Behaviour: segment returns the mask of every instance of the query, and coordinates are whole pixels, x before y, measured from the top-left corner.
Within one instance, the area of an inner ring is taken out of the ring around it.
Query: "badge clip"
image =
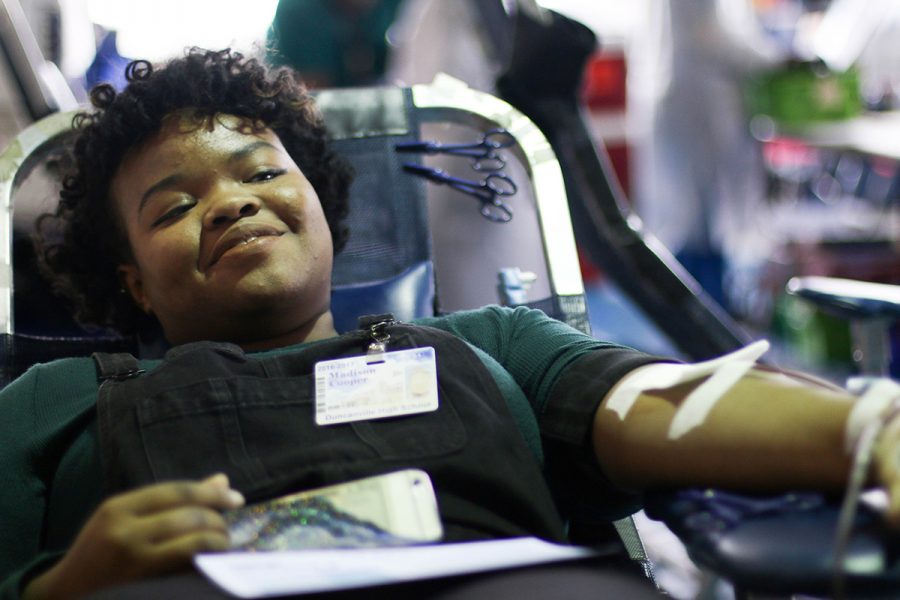
[[[387,350],[387,345],[391,335],[387,333],[387,327],[395,321],[391,319],[377,322],[369,326],[369,334],[372,341],[370,342],[366,353],[367,357],[366,364],[376,364],[384,362],[384,355]]]

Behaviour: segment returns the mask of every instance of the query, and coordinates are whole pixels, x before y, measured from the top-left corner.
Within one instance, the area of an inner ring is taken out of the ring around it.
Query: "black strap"
[[[358,329],[368,332],[371,326],[381,323],[395,323],[396,321],[392,313],[383,313],[385,314],[371,315],[365,315],[358,317]]]
[[[98,381],[102,383],[108,380],[113,380],[120,381],[138,376],[145,371],[139,367],[137,359],[131,353],[106,353],[94,352],[92,357],[96,364]]]

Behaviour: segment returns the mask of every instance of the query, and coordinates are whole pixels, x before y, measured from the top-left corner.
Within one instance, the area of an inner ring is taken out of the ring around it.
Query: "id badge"
[[[434,411],[438,408],[437,374],[434,348],[429,347],[379,353],[376,361],[372,355],[353,357],[319,362],[315,366],[315,422],[319,425],[329,425],[355,421],[370,420]]]

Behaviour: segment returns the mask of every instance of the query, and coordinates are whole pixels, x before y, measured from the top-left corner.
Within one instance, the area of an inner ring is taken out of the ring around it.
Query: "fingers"
[[[149,486],[110,498],[99,507],[86,528],[91,530],[92,538],[101,545],[123,555],[127,562],[144,563],[157,557],[163,548],[173,547],[187,551],[196,546],[209,550],[222,550],[229,546],[227,526],[219,511],[238,507],[244,504],[244,498],[229,486],[227,477],[220,474],[198,482],[186,481],[168,482]],[[172,558],[181,565],[185,556],[176,556]],[[182,539],[189,540],[182,546],[177,543]]]
[[[244,504],[244,498],[236,491],[231,489],[226,475],[218,474],[199,482],[171,482],[150,486],[122,496],[120,508],[131,511],[134,518],[130,525],[128,534],[134,553],[130,561],[141,564],[144,575],[156,575],[172,572],[188,566],[194,555],[200,552],[212,552],[228,550],[230,543],[227,525],[218,511],[238,507]],[[137,540],[142,540],[141,544],[132,544]]]
[[[108,502],[113,510],[119,510],[135,515],[143,515],[156,513],[183,506],[201,506],[217,510],[233,509],[242,506],[245,502],[243,496],[237,491],[230,488],[227,477],[223,474],[217,474],[199,482],[187,481],[166,482],[149,486],[117,496]]]
[[[154,576],[174,572],[188,567],[196,554],[208,552],[220,552],[230,549],[230,541],[227,530],[197,528],[193,530],[183,530],[174,535],[156,542],[143,545],[138,548],[139,552],[130,557],[130,562],[140,566],[140,576]]]
[[[216,552],[226,550],[230,547],[229,535],[224,523],[217,514],[209,510],[187,509],[178,509],[166,513],[136,520],[127,527],[110,532],[104,543],[108,555],[114,556],[114,562],[119,565],[118,571],[128,579],[164,573],[189,566],[192,557],[199,552]]]
[[[136,536],[154,543],[158,543],[178,536],[207,531],[228,537],[228,527],[221,514],[211,509],[192,506],[172,509],[145,517],[136,522],[133,532]]]
[[[159,544],[155,545],[150,548],[145,560],[148,575],[157,575],[172,572],[187,567],[196,554],[207,552],[221,552],[229,549],[230,543],[227,533],[206,530],[180,536]]]
[[[229,487],[227,478],[221,474],[199,482],[181,481],[152,485],[110,498],[99,507],[83,530],[85,542],[111,549],[114,554],[123,554],[130,560],[140,561],[157,545],[168,543],[179,538],[201,535],[209,536],[211,549],[227,547],[228,536],[227,527],[219,511],[240,506],[244,503],[243,497]]]
[[[102,503],[84,526],[64,558],[50,569],[40,583],[52,592],[47,597],[75,597],[107,586],[174,571],[188,566],[195,553],[226,550],[229,546],[227,527],[219,511],[244,505],[244,498],[230,487],[227,477],[218,474],[201,481],[181,481],[156,484],[115,496]]]

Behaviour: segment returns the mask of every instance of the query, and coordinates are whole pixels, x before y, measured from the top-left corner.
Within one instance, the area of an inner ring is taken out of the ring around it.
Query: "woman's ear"
[[[144,293],[142,279],[139,267],[133,264],[122,264],[117,267],[117,273],[123,290],[128,292],[137,306],[141,308],[145,313],[152,314],[152,308],[148,298]]]

